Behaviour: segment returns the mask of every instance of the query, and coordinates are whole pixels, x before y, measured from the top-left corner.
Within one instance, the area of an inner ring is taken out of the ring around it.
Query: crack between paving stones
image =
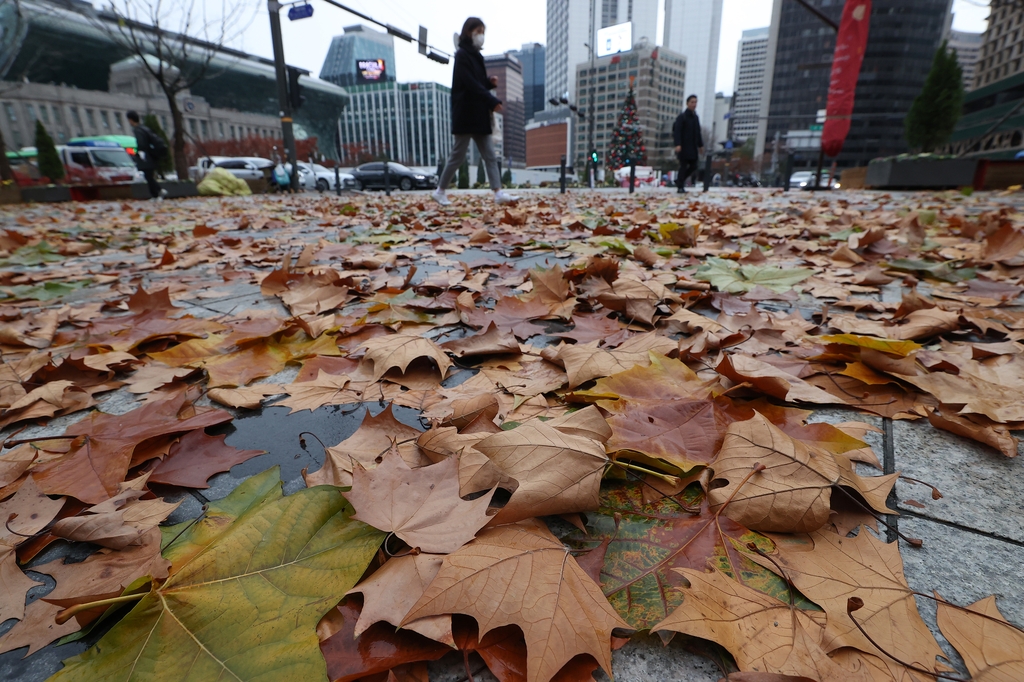
[[[883,418],[883,475],[895,474],[895,459],[893,423],[891,418]],[[888,526],[886,530],[886,539],[888,543],[896,542],[898,538],[898,515],[888,515]],[[893,486],[886,500],[887,507],[895,510],[898,506],[898,498],[895,485]]]
[[[1024,541],[1019,540],[1000,535],[996,533],[975,528],[955,522],[933,517],[903,508],[900,508],[901,515],[942,525],[948,527],[957,529],[990,539],[1014,545],[1020,547],[1024,547]]]

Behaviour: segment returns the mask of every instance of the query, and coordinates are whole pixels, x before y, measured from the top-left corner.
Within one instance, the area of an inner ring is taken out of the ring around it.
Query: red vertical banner
[[[821,144],[825,154],[831,157],[838,155],[842,148],[851,125],[850,117],[854,107],[856,87],[868,39],[871,8],[871,0],[846,0],[838,32],[832,65],[826,112],[827,117],[823,127]]]

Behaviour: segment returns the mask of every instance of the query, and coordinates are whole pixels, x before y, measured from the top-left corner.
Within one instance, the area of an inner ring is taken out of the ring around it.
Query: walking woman
[[[481,52],[484,42],[485,26],[481,18],[471,17],[464,22],[455,56],[451,98],[452,131],[454,138],[452,150],[440,177],[438,186],[432,197],[441,205],[451,204],[446,195],[446,189],[465,159],[471,140],[475,143],[486,169],[487,178],[497,204],[514,203],[518,198],[505,193],[501,188],[497,161],[492,140],[492,113],[501,112],[501,101],[490,92],[497,86],[497,78],[487,78],[485,62]]]

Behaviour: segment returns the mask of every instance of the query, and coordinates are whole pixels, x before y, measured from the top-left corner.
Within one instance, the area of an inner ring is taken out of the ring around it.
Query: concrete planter
[[[20,203],[22,202],[22,196],[21,189],[15,184],[4,186],[0,186],[0,205],[6,205]]]
[[[38,202],[43,203],[69,201],[72,199],[70,188],[66,186],[32,186],[20,188],[21,197],[23,202]]]
[[[973,185],[978,161],[973,159],[910,159],[873,162],[869,164],[864,182],[866,187],[878,189],[939,189],[956,188]]]

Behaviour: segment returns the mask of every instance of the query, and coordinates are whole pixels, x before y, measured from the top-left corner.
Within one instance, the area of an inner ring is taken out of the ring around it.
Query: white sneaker
[[[494,199],[497,204],[509,204],[514,203],[520,200],[520,197],[512,195],[506,193],[502,190],[499,190],[494,193]]]
[[[439,189],[434,191],[431,195],[434,201],[443,206],[447,206],[451,204],[451,201],[447,197],[445,192]]]
[[[161,188],[158,196],[159,196],[160,199],[164,199],[168,196],[169,192],[166,188]]]

